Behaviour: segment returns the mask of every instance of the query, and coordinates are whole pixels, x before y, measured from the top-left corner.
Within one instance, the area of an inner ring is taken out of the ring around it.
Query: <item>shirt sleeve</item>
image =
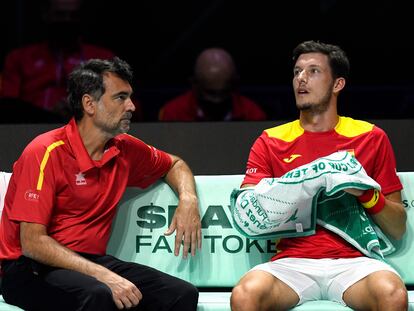
[[[401,182],[397,174],[396,168],[396,164],[395,155],[390,141],[386,133],[382,130],[376,127],[374,133],[378,136],[377,143],[377,147],[375,148],[377,155],[375,159],[373,176],[370,176],[373,178],[381,185],[382,191],[385,195],[393,192],[401,190],[403,187]]]
[[[140,140],[129,135],[126,141],[127,147],[125,155],[128,159],[131,170],[129,175],[128,186],[134,186],[142,188],[145,188],[149,186],[165,175],[171,167],[172,163],[171,157],[166,153],[150,145],[146,144]]]
[[[53,160],[48,149],[44,146],[38,145],[30,143],[19,159],[15,164],[13,169],[15,192],[9,217],[11,220],[20,222],[22,221],[42,224],[48,226],[53,211],[53,207],[55,190],[55,175],[53,171]]]
[[[255,142],[252,147],[250,151],[249,157],[247,163],[246,171],[244,181],[243,179],[242,185],[249,184],[255,184],[259,183],[261,179],[269,177],[273,177],[271,166],[269,165],[268,154],[268,148],[267,150],[264,134],[262,134]]]

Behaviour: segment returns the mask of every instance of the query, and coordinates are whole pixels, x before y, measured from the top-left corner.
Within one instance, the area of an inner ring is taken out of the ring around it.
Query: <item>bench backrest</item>
[[[229,198],[232,190],[239,187],[244,175],[218,175],[216,176],[196,176],[196,181],[202,220],[202,250],[193,257],[189,256],[187,260],[173,256],[174,242],[174,236],[167,237],[163,235],[169,225],[178,201],[176,196],[167,184],[160,182],[145,191],[134,189],[127,190],[120,204],[119,209],[108,248],[108,252],[124,260],[136,262],[153,267],[186,280],[200,287],[231,287],[235,285],[243,274],[256,264],[267,261],[274,254],[275,246],[270,240],[255,241],[242,236],[233,226],[229,208]],[[402,241],[394,241],[398,250],[387,258],[398,271],[407,284],[414,284],[414,248],[413,244],[414,224],[414,173],[398,173],[404,185],[403,196],[403,201],[408,213],[408,230]]]
[[[386,257],[387,261],[398,271],[407,285],[414,285],[414,234],[414,172],[400,172],[398,174],[404,187],[402,191],[402,200],[407,212],[407,230],[402,240],[392,242],[396,248],[396,251],[390,255]]]
[[[177,204],[177,197],[168,185],[163,182],[158,183],[148,190],[127,189],[119,209],[108,248],[108,252],[115,255],[124,260],[132,261],[151,266],[189,281],[198,286],[219,286],[226,287],[234,285],[248,268],[269,259],[274,252],[274,245],[266,241],[253,241],[242,236],[233,228],[229,208],[229,201],[231,190],[240,186],[243,176],[238,175],[196,176],[196,181],[202,220],[202,250],[193,257],[189,256],[186,260],[173,256],[174,242],[174,236],[165,237],[163,234],[167,228]]]

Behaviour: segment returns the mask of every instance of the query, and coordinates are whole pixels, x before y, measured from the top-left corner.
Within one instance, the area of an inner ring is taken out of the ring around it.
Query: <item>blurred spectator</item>
[[[111,59],[115,54],[108,49],[82,42],[80,16],[81,0],[49,0],[44,13],[44,20],[47,28],[45,41],[36,43],[12,50],[6,57],[3,71],[1,96],[6,104],[5,98],[13,98],[12,104],[20,103],[20,107],[34,105],[29,110],[47,111],[56,115],[63,121],[68,117],[68,107],[66,103],[66,80],[68,73],[72,71],[75,66],[88,59],[93,58]]]
[[[245,120],[265,120],[266,116],[260,106],[247,97],[240,95],[237,89],[238,78],[234,62],[230,54],[224,50],[219,48],[211,48],[203,51],[197,58],[194,70],[194,75],[191,80],[192,84],[192,89],[166,103],[161,109],[159,113],[159,121],[222,121]]]

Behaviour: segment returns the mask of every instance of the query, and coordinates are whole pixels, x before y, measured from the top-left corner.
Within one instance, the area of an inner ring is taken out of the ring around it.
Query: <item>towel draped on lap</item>
[[[296,168],[277,178],[264,178],[254,187],[234,189],[231,195],[231,211],[234,224],[241,234],[253,239],[260,239],[307,236],[315,233],[316,223],[339,235],[367,256],[379,259],[392,252],[394,248],[391,243],[365,212],[364,209],[355,196],[343,191],[347,189],[354,189],[365,190],[373,188],[380,190],[380,185],[367,174],[362,166],[351,153],[345,151],[334,153],[328,156],[317,159],[305,165]]]

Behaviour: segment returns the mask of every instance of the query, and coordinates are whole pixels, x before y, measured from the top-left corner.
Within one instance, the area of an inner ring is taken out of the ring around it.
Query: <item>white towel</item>
[[[343,151],[323,157],[290,171],[278,178],[264,178],[255,187],[238,189],[234,190],[231,197],[231,207],[233,219],[236,228],[244,235],[255,239],[307,236],[315,233],[315,228],[317,223],[338,234],[359,249],[365,254],[372,257],[382,257],[380,243],[374,227],[372,222],[354,196],[342,191],[351,188],[365,190],[372,188],[380,190],[380,186],[377,182],[367,175],[363,167],[350,153]],[[392,247],[387,239],[385,251],[390,252]]]

